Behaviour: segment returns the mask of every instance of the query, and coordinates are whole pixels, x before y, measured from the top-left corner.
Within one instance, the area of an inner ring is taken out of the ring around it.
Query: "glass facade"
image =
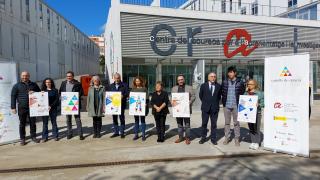
[[[162,80],[164,84],[165,88],[165,89],[167,92],[171,92],[171,88],[177,84],[176,78],[177,80],[177,75],[182,74],[186,75],[185,76],[185,80],[186,84],[191,85],[192,85],[193,71],[193,66],[191,65],[162,65]]]

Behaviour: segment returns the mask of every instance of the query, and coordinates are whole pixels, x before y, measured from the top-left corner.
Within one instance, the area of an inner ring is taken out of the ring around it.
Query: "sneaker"
[[[253,148],[253,150],[258,150],[259,148],[259,144],[258,143],[254,143]]]
[[[235,139],[235,146],[240,146],[240,142],[239,139]]]
[[[137,135],[135,135],[133,139],[134,141],[139,139],[139,136]]]
[[[225,138],[223,142],[224,146],[225,145],[229,144],[230,140],[229,138]]]
[[[251,143],[249,147],[249,149],[253,149],[254,145],[254,143]]]

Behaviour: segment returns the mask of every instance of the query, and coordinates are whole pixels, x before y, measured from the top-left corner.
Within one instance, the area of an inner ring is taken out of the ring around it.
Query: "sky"
[[[44,0],[49,6],[55,10],[70,22],[83,32],[89,36],[92,35],[101,35],[104,31],[104,26],[107,20],[108,12],[111,4],[111,0]],[[188,0],[161,0],[161,6],[166,7],[177,7]],[[143,3],[143,5],[149,5],[153,0],[121,0],[122,2],[133,3]]]
[[[83,32],[89,36],[92,35],[101,35],[104,31],[104,25],[106,22],[111,0],[45,0],[46,3],[60,14]]]

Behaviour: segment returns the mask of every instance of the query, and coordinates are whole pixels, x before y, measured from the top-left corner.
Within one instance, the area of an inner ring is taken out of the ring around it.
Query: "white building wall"
[[[30,21],[27,21],[26,8],[27,10],[26,0],[5,0],[5,8],[0,10],[0,25],[1,29],[0,40],[0,61],[6,62],[11,61],[16,62],[19,72],[26,70],[30,72],[32,80],[36,81],[40,81],[46,77],[51,77],[55,79],[64,77],[66,72],[70,70],[74,71],[76,75],[98,73],[98,64],[99,48],[84,34],[49,7],[41,0],[29,0],[30,17]],[[50,12],[50,32],[48,31],[47,18],[47,8]],[[42,4],[43,23],[39,18],[41,17],[40,4]],[[80,42],[80,38],[85,40]],[[75,31],[77,36],[73,35]],[[59,34],[57,31],[59,26]],[[58,15],[59,21],[57,19]]]

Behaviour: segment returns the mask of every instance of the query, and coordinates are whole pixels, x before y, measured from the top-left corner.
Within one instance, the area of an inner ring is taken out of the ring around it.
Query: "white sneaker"
[[[256,150],[259,148],[259,144],[258,143],[254,143],[253,146],[254,147],[251,149]]]
[[[251,143],[249,147],[249,149],[253,149],[254,147],[254,143]]]

